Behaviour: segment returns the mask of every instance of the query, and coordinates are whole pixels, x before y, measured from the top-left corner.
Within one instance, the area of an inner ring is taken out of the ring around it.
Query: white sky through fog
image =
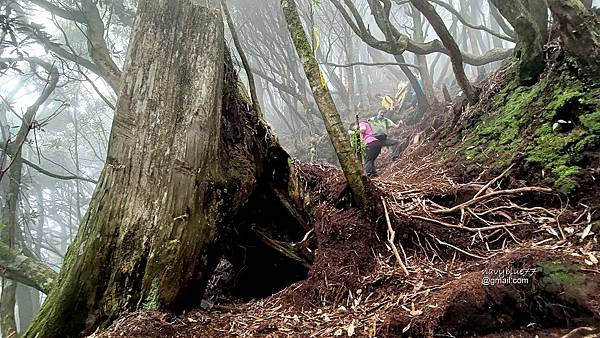
[[[33,85],[26,84],[18,91],[17,91],[11,101],[13,110],[22,115],[25,111],[39,96],[41,92],[41,87],[37,88]],[[36,24],[44,27],[44,31],[56,39],[61,38],[62,34],[60,30],[54,24],[51,13],[38,7],[31,17],[31,21]],[[55,59],[48,55],[47,51],[40,44],[32,43],[21,49],[29,56],[39,57],[52,63],[60,69],[60,64],[56,63]],[[0,95],[5,98],[7,94],[11,92],[18,83],[17,78],[23,76],[12,72],[4,77],[0,83]],[[110,87],[98,76],[84,69],[89,78],[93,81],[95,86],[107,97],[112,97],[114,96]],[[18,68],[25,74],[31,74],[31,69],[26,62],[19,62]],[[2,57],[17,57],[13,49],[9,48],[2,52]],[[19,120],[13,113],[9,113],[7,117],[9,121],[13,121],[13,123],[20,124]],[[90,93],[94,91],[93,87],[87,82],[81,82]],[[40,74],[45,73],[40,68]],[[59,81],[65,81],[63,76]]]

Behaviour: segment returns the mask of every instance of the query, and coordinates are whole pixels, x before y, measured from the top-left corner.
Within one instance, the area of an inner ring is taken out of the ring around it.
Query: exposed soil
[[[324,165],[301,168],[312,177],[309,182],[322,198],[316,210],[315,231],[319,248],[315,253],[315,261],[306,280],[293,284],[272,296],[243,303],[227,302],[181,315],[155,312],[134,313],[117,321],[99,337],[330,337],[342,336],[375,337],[561,337],[580,327],[598,327],[600,315],[600,271],[589,255],[600,257],[596,234],[591,234],[580,240],[586,225],[573,217],[564,220],[563,229],[573,228],[566,241],[552,234],[537,223],[523,225],[521,230],[510,231],[518,243],[505,231],[503,240],[492,242],[487,231],[477,235],[411,218],[409,214],[428,214],[417,210],[413,200],[425,201],[434,198],[448,207],[471,199],[478,191],[456,183],[432,165],[414,162],[414,167],[406,166],[406,176],[401,170],[374,181],[385,193],[392,220],[406,254],[410,277],[405,277],[388,248],[385,231],[381,223],[383,211],[373,210],[381,216],[379,220],[352,209],[337,208],[331,205],[335,199],[344,199],[344,194],[335,183],[341,181],[341,174]],[[567,280],[566,285],[576,285],[579,293],[573,294],[563,286],[548,286],[548,274],[540,270],[541,262],[560,262],[572,267],[577,283]],[[527,284],[482,285],[483,271],[504,269],[528,269]],[[542,217],[534,213],[509,211],[515,217]],[[525,196],[509,197],[512,203],[523,203]],[[534,208],[543,199],[535,199],[528,207]],[[568,209],[569,213],[578,216],[582,210]],[[445,221],[456,221],[459,215],[453,215]],[[481,189],[483,182],[470,184]],[[441,245],[436,239],[453,246]],[[502,204],[500,199],[491,204]],[[478,240],[479,235],[488,241]]]
[[[461,134],[452,128],[452,123],[466,123],[477,118],[510,75],[499,71],[483,84],[482,101],[476,108],[467,109],[459,100],[446,110],[433,110],[427,113],[422,122],[394,136],[402,141],[404,151],[400,161],[392,162],[384,151],[377,163],[381,176],[373,180],[371,209],[360,211],[351,207],[349,193],[339,169],[324,164],[297,166],[313,203],[311,219],[314,230],[304,240],[315,245],[305,245],[314,260],[306,277],[270,296],[242,302],[239,298],[226,298],[189,313],[137,312],[120,319],[97,337],[468,337],[600,337],[600,246],[597,233],[600,229],[600,186],[585,172],[598,170],[599,157],[594,155],[576,179],[579,189],[570,200],[525,171],[515,161],[515,169],[501,174],[483,165],[478,173],[466,170],[467,163],[456,156],[451,162],[441,160],[440,143],[450,146],[460,141]],[[382,202],[386,205],[400,259],[408,268],[409,276],[403,272],[388,240],[388,227]],[[268,284],[272,276],[266,273],[260,276]]]

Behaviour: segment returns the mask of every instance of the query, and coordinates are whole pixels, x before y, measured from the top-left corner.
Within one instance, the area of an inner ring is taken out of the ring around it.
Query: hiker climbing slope
[[[391,128],[400,128],[401,122],[397,124],[390,119],[384,116],[389,111],[384,108],[380,108],[376,116],[368,119],[369,124],[372,130],[373,136],[382,142],[382,146],[390,147],[392,152],[392,161],[398,158],[400,150],[399,145],[399,141],[388,137],[388,130]]]
[[[375,161],[380,154],[383,142],[377,139],[373,134],[371,126],[366,122],[360,122],[359,126],[360,130],[360,137],[364,142],[366,146],[364,160],[364,167],[366,175],[370,177],[378,176],[375,165]]]

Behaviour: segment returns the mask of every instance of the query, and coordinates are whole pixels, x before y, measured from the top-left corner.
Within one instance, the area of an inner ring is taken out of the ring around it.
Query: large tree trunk
[[[558,25],[560,36],[569,55],[575,58],[582,67],[584,71],[596,79],[600,78],[600,37],[600,19],[595,15],[591,13],[581,1],[577,0],[548,0],[549,7],[555,18]]]
[[[513,27],[517,36],[517,44],[516,53],[519,60],[518,76],[520,83],[528,85],[536,82],[544,67],[543,41],[539,22],[542,15],[542,11],[536,11],[536,18],[529,10],[523,0],[490,0],[494,5]],[[545,4],[538,4],[538,7],[545,6]]]
[[[223,27],[218,0],[140,0],[122,80],[120,93],[110,138],[107,162],[74,242],[69,248],[57,282],[25,336],[50,338],[73,337],[108,323],[121,313],[142,308],[182,310],[199,305],[206,283],[222,254],[224,239],[233,219],[260,184],[288,191],[289,159],[269,130],[238,93],[238,82],[224,45]]]

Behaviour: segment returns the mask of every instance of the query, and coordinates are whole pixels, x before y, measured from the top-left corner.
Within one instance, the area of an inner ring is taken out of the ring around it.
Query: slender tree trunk
[[[364,182],[364,177],[361,166],[353,152],[351,146],[339,115],[317,62],[299,16],[296,4],[294,0],[281,0],[282,7],[288,26],[290,34],[304,68],[305,73],[318,106],[321,113],[328,133],[336,151],[341,166],[349,185],[356,203],[360,206],[364,206],[366,202]]]
[[[233,20],[231,16],[227,5],[226,0],[221,0],[222,9],[224,14],[237,51],[240,57],[248,79],[249,89],[251,97],[254,110],[258,113],[262,115],[259,102],[253,73],[245,53],[243,49],[239,40],[238,36]]]
[[[433,82],[432,78],[430,74],[426,55],[416,55],[417,62],[419,69],[420,77],[423,83],[424,91],[425,96],[427,97],[427,101],[431,104],[435,103],[437,100],[435,96]],[[425,38],[423,30],[423,21],[421,15],[422,14],[413,7],[415,6],[411,6],[411,15],[413,19],[413,37],[416,42],[420,43],[424,42]]]
[[[348,94],[347,99],[348,97],[347,103],[348,109],[347,113],[350,120],[355,116],[356,112],[355,92],[356,88],[356,76],[355,72],[354,67],[348,67],[346,70],[346,77],[347,85],[346,89]],[[344,37],[345,42],[344,49],[347,63],[351,63],[356,62],[356,56],[354,48],[355,48],[353,38],[353,32],[346,29],[344,32],[345,36]]]
[[[75,110],[72,116],[72,120],[74,128],[74,142],[73,147],[74,151],[73,153],[76,172],[78,174],[80,173],[79,146],[79,119],[78,112],[79,111]],[[82,219],[81,210],[82,206],[81,199],[81,184],[80,180],[75,180],[75,192],[76,190],[75,199],[75,210],[77,218],[78,225]],[[75,107],[79,107],[79,90],[75,97]],[[81,86],[78,87],[81,88]]]
[[[429,103],[422,87],[417,78],[413,73],[410,67],[404,65],[400,65],[401,70],[402,70],[409,81],[412,87],[415,92],[417,99],[417,105],[419,113],[419,116],[422,116],[425,111],[429,108]],[[403,55],[394,55],[395,60],[399,63],[407,63]]]
[[[469,29],[465,27],[469,40],[471,47],[471,52],[479,55],[483,54],[482,51],[484,51],[483,46],[480,48],[478,40],[476,35],[478,30]],[[470,17],[474,24],[478,24],[477,14],[473,6],[473,1],[468,1],[467,5],[464,9],[466,14],[466,17]],[[483,79],[485,75],[485,65],[480,66],[474,66],[477,75],[476,79]]]
[[[17,290],[18,318],[19,318],[19,332],[24,332],[32,321],[35,312],[34,303],[33,297],[34,297],[33,293],[37,293],[37,291],[27,286],[18,283]]]
[[[16,291],[17,283],[12,280],[8,279],[4,279],[2,286],[2,294],[0,300],[0,325],[2,337],[16,337],[17,333],[17,327],[15,315]]]
[[[3,178],[8,180],[7,192],[5,196],[5,201],[2,212],[2,222],[5,226],[1,230],[1,235],[2,243],[13,249],[17,249],[16,236],[19,226],[18,221],[19,199],[21,184],[22,165],[21,156],[21,149],[18,148],[11,157],[11,165],[8,170],[8,174]],[[16,335],[17,331],[15,315],[16,293],[17,283],[11,280],[5,279],[3,284],[2,295],[0,302],[0,326],[3,337],[10,337]],[[18,147],[8,147],[14,149]]]
[[[496,18],[492,13],[495,8],[494,6],[489,6],[489,10],[490,20],[489,20],[491,27],[492,30],[496,31],[500,31],[500,26]],[[503,48],[504,46],[503,40],[496,36],[491,36],[493,48]]]
[[[444,22],[429,2],[421,0],[409,0],[427,19],[429,21],[444,45],[448,50],[450,55],[452,66],[456,79],[468,100],[472,103],[476,102],[478,99],[478,89],[472,85],[465,74],[462,54],[456,42],[446,27]]]

